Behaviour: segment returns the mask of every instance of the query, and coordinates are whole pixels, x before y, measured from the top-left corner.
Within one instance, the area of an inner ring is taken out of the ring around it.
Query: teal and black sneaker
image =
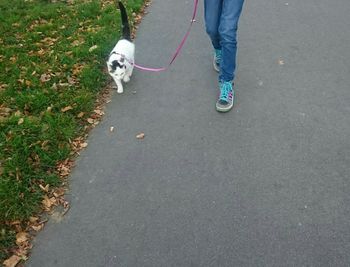
[[[234,96],[233,83],[231,82],[219,82],[220,92],[219,98],[218,99],[216,103],[216,110],[219,112],[227,112],[231,110],[234,104]]]
[[[215,49],[214,51],[214,55],[213,64],[214,68],[218,73],[220,70],[220,64],[222,56],[222,51],[218,49]]]

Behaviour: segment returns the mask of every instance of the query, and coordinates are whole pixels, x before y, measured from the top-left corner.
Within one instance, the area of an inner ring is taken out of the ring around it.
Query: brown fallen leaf
[[[57,188],[59,189],[55,189],[53,193],[53,195],[57,198],[63,196],[65,193],[65,189],[63,188]]]
[[[21,224],[21,221],[20,220],[16,220],[11,222],[10,221],[10,225],[17,225]]]
[[[144,139],[145,135],[144,133],[138,133],[140,134],[136,135],[136,138],[139,139]]]
[[[101,116],[105,114],[104,113],[103,111],[99,109],[96,109],[93,111],[97,114]]]
[[[3,263],[5,267],[14,267],[18,264],[21,259],[20,257],[16,255],[12,255],[9,259],[5,260]]]
[[[74,46],[78,46],[82,45],[85,41],[83,40],[76,40],[72,42],[71,45]]]
[[[89,118],[87,119],[88,123],[92,124],[96,121],[93,120],[95,119]]]
[[[16,234],[16,244],[19,245],[27,241],[28,239],[28,234],[25,232],[20,232]]]
[[[84,67],[85,66],[79,63],[77,63],[73,65],[72,72],[75,77],[77,75],[80,74]]]
[[[18,121],[18,125],[19,125],[23,124],[24,120],[24,118],[20,118]]]
[[[37,217],[31,216],[33,217],[29,217],[29,221],[32,223],[34,223],[38,221],[40,219]]]
[[[61,112],[65,112],[73,109],[73,107],[72,106],[68,106],[63,108],[62,107]]]
[[[44,225],[45,224],[41,224],[37,225],[32,225],[31,228],[35,231],[37,232],[43,229]]]
[[[45,209],[48,210],[50,210],[51,207],[56,204],[56,199],[53,197],[50,198],[46,195],[45,194],[43,201],[42,199],[42,204],[43,204]]]
[[[27,260],[27,256],[29,252],[29,250],[33,247],[31,246],[33,245],[28,242],[25,243],[17,248],[13,251],[15,255],[19,256],[21,259],[22,260]]]
[[[47,150],[47,145],[48,145],[50,141],[48,140],[46,140],[41,143],[41,147],[43,150]]]
[[[40,78],[40,81],[43,82],[43,83],[51,80],[51,75],[49,74],[42,74]]]
[[[80,112],[77,116],[78,118],[82,118],[85,114],[84,112]]]
[[[49,184],[48,184],[44,187],[43,185],[39,184],[40,189],[44,191],[44,192],[48,192],[49,190]]]
[[[86,142],[82,143],[80,145],[81,148],[86,148],[88,145],[88,143]]]
[[[0,84],[0,90],[3,90],[9,86],[6,84]]]
[[[25,83],[27,86],[27,87],[31,86],[31,81],[27,80],[26,79]]]
[[[69,166],[66,166],[62,164],[60,164],[57,168],[60,176],[63,177],[68,176],[70,174],[70,170]]]

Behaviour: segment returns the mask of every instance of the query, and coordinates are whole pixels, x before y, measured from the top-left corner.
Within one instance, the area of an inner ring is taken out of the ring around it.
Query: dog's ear
[[[125,59],[124,57],[121,57],[120,62],[123,63],[124,63]]]

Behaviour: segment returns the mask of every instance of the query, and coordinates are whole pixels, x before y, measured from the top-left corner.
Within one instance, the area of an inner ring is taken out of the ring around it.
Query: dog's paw
[[[118,94],[122,94],[123,92],[123,88],[118,88],[117,91]]]

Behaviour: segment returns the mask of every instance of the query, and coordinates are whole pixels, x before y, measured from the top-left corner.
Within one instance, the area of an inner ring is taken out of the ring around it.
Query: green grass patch
[[[73,2],[59,1],[53,3],[43,0],[15,1],[0,0],[0,154],[0,262],[8,256],[7,249],[14,245],[15,232],[5,223],[16,220],[24,221],[40,210],[43,193],[39,187],[39,183],[55,186],[60,185],[61,181],[55,170],[57,163],[69,157],[71,150],[68,142],[82,133],[85,120],[92,110],[98,93],[106,84],[107,78],[103,71],[108,54],[120,36],[120,16],[114,1],[88,1],[78,0]],[[143,0],[128,0],[126,4],[129,14],[139,11],[143,4]],[[61,112],[67,106],[72,107],[69,111]],[[83,111],[86,117],[76,116]],[[93,50],[89,49],[94,46],[98,47]]]

